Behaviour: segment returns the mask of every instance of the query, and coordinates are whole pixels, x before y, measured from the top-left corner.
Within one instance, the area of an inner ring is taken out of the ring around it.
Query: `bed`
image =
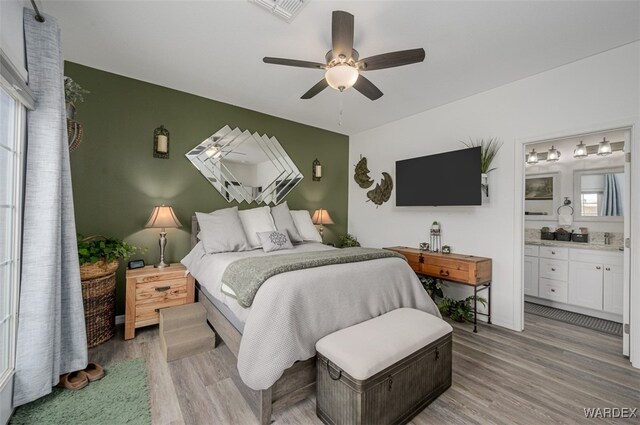
[[[237,386],[262,424],[270,424],[272,412],[301,401],[315,391],[315,342],[322,337],[335,331],[364,321],[400,307],[416,308],[438,316],[439,312],[403,258],[386,258],[356,263],[332,265],[283,273],[266,280],[256,295],[250,308],[242,308],[235,299],[225,294],[220,278],[226,267],[238,259],[250,256],[281,255],[283,251],[266,254],[259,250],[232,253],[210,254],[198,250],[198,222],[194,216],[192,222],[191,253],[182,261],[196,280],[198,301],[206,308],[208,321],[236,358],[227,358],[227,365]],[[336,249],[319,243],[303,243],[288,251],[311,252]]]

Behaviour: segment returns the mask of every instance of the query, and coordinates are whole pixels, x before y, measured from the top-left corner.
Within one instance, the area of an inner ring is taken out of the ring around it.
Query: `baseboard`
[[[117,325],[124,324],[125,322],[125,315],[119,315],[115,317],[115,324]]]

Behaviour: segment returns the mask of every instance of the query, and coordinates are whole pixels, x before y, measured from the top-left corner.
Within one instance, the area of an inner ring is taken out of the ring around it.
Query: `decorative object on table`
[[[370,178],[369,173],[370,171],[367,166],[367,158],[361,156],[361,158],[355,166],[354,179],[357,184],[358,184],[360,188],[367,189],[373,185],[374,181]]]
[[[84,95],[90,93],[69,77],[65,76],[64,79],[65,97],[65,101],[67,120],[67,129],[69,148],[70,152],[72,152],[79,147],[82,141],[83,133],[83,129],[81,124],[75,120],[76,104],[84,101]]]
[[[127,266],[127,268],[131,270],[145,267],[146,265],[144,260],[140,259],[141,260],[134,260],[129,262]]]
[[[169,138],[170,134],[168,130],[162,125],[155,129],[154,134],[153,157],[158,158],[165,159],[169,159],[169,144],[170,140]]]
[[[588,243],[589,241],[589,234],[587,233],[572,233],[571,236],[571,240],[572,242],[583,243]]]
[[[421,242],[419,245],[420,250],[423,251],[429,251],[430,246],[428,242]]]
[[[565,242],[571,241],[571,237],[572,233],[562,228],[558,228],[555,232],[555,236],[556,240],[561,241],[567,241]]]
[[[419,279],[422,285],[428,294],[435,302],[437,297],[439,299],[444,297],[442,287],[441,280],[429,276],[419,275]]]
[[[442,253],[445,254],[450,254],[451,252],[451,247],[449,245],[446,245],[442,246]]]
[[[525,200],[553,200],[554,186],[554,179],[551,175],[550,177],[544,177],[526,178],[525,183]]]
[[[78,235],[77,240],[86,330],[88,347],[91,348],[101,344],[114,336],[115,332],[115,296],[116,282],[115,273],[119,266],[120,259],[127,260],[135,253],[144,251],[137,247],[117,239],[100,236],[93,236],[85,237]]]
[[[322,177],[322,166],[318,159],[317,158],[313,161],[312,166],[312,180],[315,181],[320,181]]]
[[[547,226],[541,228],[541,239],[544,240],[554,240],[555,238],[555,232],[551,232],[549,227],[545,227]]]
[[[483,139],[479,139],[473,140],[470,138],[469,142],[462,142],[467,148],[480,147],[481,149],[481,186],[484,196],[489,197],[488,174],[489,173],[497,168],[491,168],[491,163],[492,163],[503,144],[498,138],[491,138],[487,140]]]
[[[440,225],[437,221],[433,221],[432,225],[430,229],[430,246],[431,252],[439,252],[441,249],[441,230]]]
[[[161,228],[159,243],[160,249],[160,262],[153,267],[160,268],[170,267],[168,266],[170,265],[164,262],[164,254],[167,241],[165,228],[178,228],[183,226],[177,218],[171,206],[167,206],[163,205],[154,207],[148,220],[144,227],[147,228]]]
[[[229,202],[267,204],[280,204],[304,177],[290,157],[275,137],[230,127],[226,125],[184,154],[194,166],[219,193]],[[229,171],[241,161],[246,175],[256,176],[256,180],[251,181]]]
[[[341,235],[339,236],[338,241],[338,246],[341,248],[355,247],[359,247],[361,246],[356,237],[352,235],[347,233],[348,234]]]
[[[367,196],[369,200],[373,202],[377,207],[381,205],[389,200],[393,189],[393,181],[391,177],[388,173],[384,172],[382,174],[383,177],[380,183],[376,184],[375,188],[367,192]]]
[[[315,210],[312,216],[312,221],[314,225],[319,225],[319,232],[322,239],[323,237],[323,225],[328,224],[334,224],[334,223],[329,214],[327,210],[321,208],[316,210]]]
[[[486,300],[479,296],[472,295],[462,300],[457,300],[447,297],[443,299],[438,305],[440,312],[444,315],[458,322],[474,322],[474,309],[471,304],[475,301],[480,303],[484,306],[486,306]]]

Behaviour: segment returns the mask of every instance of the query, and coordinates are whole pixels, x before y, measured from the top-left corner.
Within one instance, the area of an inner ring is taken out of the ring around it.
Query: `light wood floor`
[[[478,334],[472,334],[470,326],[454,324],[453,386],[412,421],[414,425],[435,424],[567,424],[591,422],[585,420],[583,407],[640,407],[640,371],[631,367],[627,359],[621,356],[621,338],[532,315],[525,315],[525,332],[513,332],[494,326],[481,325]],[[149,379],[153,424],[258,424],[256,420],[234,383],[233,374],[222,367],[224,356],[233,356],[224,344],[212,351],[168,364],[163,360],[159,345],[158,327],[139,329],[134,340],[122,341],[122,326],[115,338],[90,351],[90,359],[107,365],[137,357],[145,357]],[[275,424],[321,424],[315,415],[315,404],[312,398],[274,415]],[[615,421],[598,419],[594,423],[615,423]],[[618,423],[640,423],[638,419],[627,420]]]

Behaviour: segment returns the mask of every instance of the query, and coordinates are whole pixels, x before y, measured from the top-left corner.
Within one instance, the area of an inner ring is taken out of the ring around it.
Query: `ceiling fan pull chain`
[[[343,115],[343,101],[344,91],[340,91],[339,94],[339,118],[338,125],[340,126],[342,125]]]

